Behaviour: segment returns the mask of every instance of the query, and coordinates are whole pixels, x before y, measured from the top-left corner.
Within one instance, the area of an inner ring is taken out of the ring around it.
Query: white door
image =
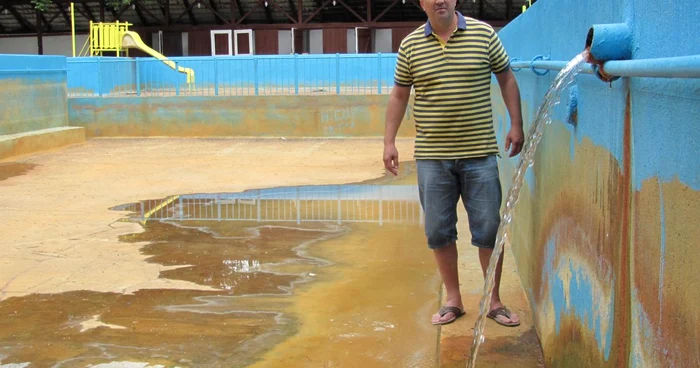
[[[211,48],[212,56],[221,55],[226,55],[231,56],[233,52],[232,41],[232,30],[211,30]]]
[[[234,55],[254,55],[253,31],[249,29],[247,30],[234,30]]]

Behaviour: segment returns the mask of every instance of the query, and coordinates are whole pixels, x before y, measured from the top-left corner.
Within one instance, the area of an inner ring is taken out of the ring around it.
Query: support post
[[[136,65],[135,64],[136,76],[136,88],[137,96],[139,96],[141,95],[140,76],[140,63],[138,57],[135,61]]]
[[[258,94],[259,96],[259,87],[258,68],[258,59],[257,57],[253,57],[254,65],[254,89],[256,97]]]
[[[218,61],[215,57],[214,59],[214,80],[215,92],[215,96],[217,96],[219,95],[219,91],[218,72]]]
[[[382,57],[381,53],[378,53],[377,58],[378,56],[378,71],[377,73],[378,87],[377,91],[379,95],[380,94],[382,93],[382,74],[383,76],[382,69],[382,63],[381,59]]]
[[[74,4],[75,3],[71,3],[70,9],[71,11],[71,24],[72,44],[72,53],[73,57],[76,57],[76,44],[75,25]]]
[[[336,94],[340,95],[340,57],[339,53],[336,53]]]
[[[38,55],[43,55],[43,44],[42,29],[43,29],[41,13],[37,10],[35,11],[36,15],[37,33],[38,51]]]
[[[298,57],[296,53],[294,55],[294,68],[295,88],[295,94],[298,95],[299,95],[299,78],[298,61]]]

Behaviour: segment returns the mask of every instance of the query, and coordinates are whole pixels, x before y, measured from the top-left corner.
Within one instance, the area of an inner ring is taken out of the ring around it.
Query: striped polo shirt
[[[492,72],[499,73],[509,68],[509,59],[494,29],[486,23],[464,16],[457,11],[458,25],[448,41],[444,42],[433,32],[429,22],[421,26],[403,39],[399,49],[395,73],[395,83],[402,86],[414,86],[415,100],[413,110],[416,126],[415,159],[459,159],[499,154],[493,123],[490,89]]]

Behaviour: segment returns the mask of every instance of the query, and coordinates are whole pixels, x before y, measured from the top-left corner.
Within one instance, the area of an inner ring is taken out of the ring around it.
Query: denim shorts
[[[440,160],[417,159],[416,162],[420,202],[425,214],[425,231],[429,249],[437,249],[456,242],[457,238],[457,203],[461,197],[466,210],[470,228],[472,245],[481,248],[493,249],[499,227],[502,192],[496,156],[479,157],[479,158]]]

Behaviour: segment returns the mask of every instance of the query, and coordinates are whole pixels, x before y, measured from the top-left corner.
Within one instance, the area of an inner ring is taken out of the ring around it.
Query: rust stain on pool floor
[[[151,365],[178,366],[334,367],[349,366],[385,367],[390,366],[435,367],[438,332],[426,318],[437,306],[440,285],[430,254],[422,244],[422,229],[417,222],[390,221],[390,207],[386,204],[387,223],[320,221],[287,222],[283,221],[221,221],[192,218],[196,211],[184,211],[185,219],[151,220],[145,223],[144,232],[124,235],[120,240],[140,247],[148,262],[163,265],[160,278],[185,281],[209,287],[213,290],[153,289],[139,290],[131,294],[77,291],[55,294],[38,294],[9,298],[0,303],[0,360],[3,364],[30,363],[34,366],[83,366],[107,363],[143,362]],[[344,204],[348,216],[354,213],[377,214],[378,207],[366,208],[371,201],[358,201],[352,206]],[[114,209],[140,211],[140,204],[127,204]],[[316,202],[330,207],[327,200],[307,200],[306,207]],[[271,201],[265,207],[272,213],[281,213]],[[185,207],[211,205],[200,200]]]

